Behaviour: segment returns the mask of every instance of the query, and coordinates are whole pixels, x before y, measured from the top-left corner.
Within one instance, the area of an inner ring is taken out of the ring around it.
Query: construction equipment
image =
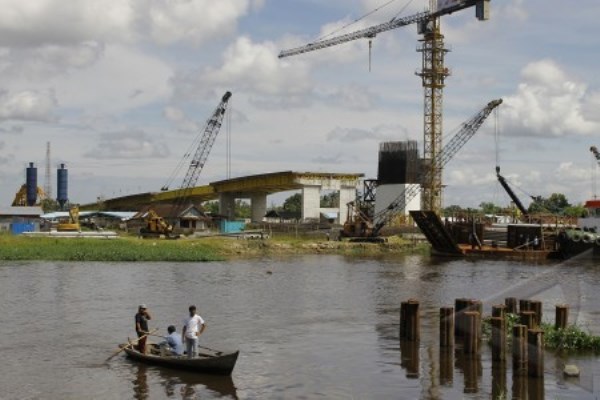
[[[430,0],[430,10],[401,18],[394,18],[390,21],[350,33],[327,39],[318,41],[302,46],[280,52],[279,58],[288,57],[342,44],[351,41],[364,38],[369,39],[369,44],[377,34],[412,24],[418,24],[418,32],[423,35],[422,46],[418,51],[422,53],[422,70],[416,74],[421,77],[424,90],[424,168],[429,169],[428,175],[428,181],[423,182],[424,188],[422,208],[439,212],[442,202],[442,170],[435,169],[435,161],[442,147],[442,98],[445,78],[451,74],[444,64],[444,58],[448,50],[444,47],[443,36],[440,29],[440,17],[461,10],[476,6],[476,17],[480,20],[489,20],[489,8],[490,0]]]
[[[163,235],[167,238],[176,238],[172,236],[173,229],[172,225],[167,222],[164,218],[160,216],[152,209],[148,209],[145,217],[146,227],[140,229],[140,235],[143,237],[158,237]]]
[[[58,223],[56,227],[57,231],[80,231],[79,214],[79,206],[72,206],[69,210],[69,217],[68,221],[63,221]]]
[[[403,211],[408,203],[423,190],[422,185],[414,184],[408,186],[395,200],[391,202],[389,206],[374,215],[372,219],[367,217],[363,214],[358,214],[350,215],[341,232],[341,236],[356,238],[374,238],[378,237],[381,229],[391,221],[397,213]],[[478,130],[492,111],[502,103],[502,99],[497,99],[490,102],[481,110],[470,119],[462,124],[462,128],[458,132],[444,147],[433,160],[433,166],[435,170],[443,168]],[[431,177],[432,169],[426,169],[422,171],[420,182],[427,182]]]
[[[207,160],[220,129],[232,93],[227,91],[223,96],[220,102],[208,120],[202,132],[192,143],[169,178],[167,182],[161,189],[163,192],[169,190],[169,186],[175,179],[181,170],[186,161],[191,157],[187,171],[180,186],[177,190],[177,198],[171,210],[171,216],[181,211],[186,206],[193,188],[196,184],[199,176]],[[153,209],[149,209],[145,217],[146,227],[139,232],[143,236],[153,236],[164,235],[172,238],[173,226],[167,222],[164,218],[159,216]]]
[[[27,206],[27,185],[24,183],[16,193],[11,206]],[[43,200],[46,199],[46,195],[44,191],[39,187],[37,187],[37,198],[39,199],[38,204]]]
[[[515,205],[521,213],[522,218],[529,218],[529,211],[525,208],[523,204],[508,184],[506,180],[500,173],[500,167],[496,165],[496,173],[498,181],[507,193]],[[530,195],[529,197],[535,202],[541,201],[541,197],[535,196]]]

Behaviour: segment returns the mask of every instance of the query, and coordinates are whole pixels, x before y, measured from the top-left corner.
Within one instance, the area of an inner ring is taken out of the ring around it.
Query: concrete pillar
[[[251,202],[251,218],[252,222],[262,222],[263,219],[266,213],[267,207],[267,195],[264,193],[255,193],[250,196]]]
[[[233,219],[235,215],[235,195],[228,193],[220,193],[219,196],[219,214],[226,216],[229,219]]]
[[[339,218],[338,223],[343,224],[346,220],[348,213],[348,208],[347,203],[355,200],[356,196],[356,187],[352,186],[344,186],[340,188],[339,195]]]
[[[320,217],[320,199],[321,185],[316,185],[314,186],[303,186],[302,191],[302,220],[305,221],[308,219],[313,219],[318,221]]]

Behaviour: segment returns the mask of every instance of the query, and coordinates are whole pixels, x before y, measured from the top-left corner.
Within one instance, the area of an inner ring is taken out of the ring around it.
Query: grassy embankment
[[[596,354],[600,354],[600,337],[584,331],[579,327],[574,325],[570,325],[565,329],[556,329],[553,324],[542,323],[541,329],[544,331],[544,344],[545,348],[559,352],[590,352]],[[518,315],[512,314],[507,314],[506,322],[507,334],[507,348],[510,348],[512,327],[519,321]],[[483,334],[491,344],[491,327],[490,318],[483,319]]]
[[[13,235],[0,235],[0,260],[98,261],[178,261],[182,262],[219,261],[235,258],[303,254],[338,254],[362,256],[372,256],[392,254],[401,254],[418,251],[426,251],[427,247],[397,238],[392,239],[386,244],[356,243],[317,240],[313,238],[286,236],[280,236],[266,240],[245,240],[223,237],[215,237],[196,239],[167,240],[163,239],[143,239],[132,237],[123,237],[116,239],[68,238],[54,238],[11,236]]]

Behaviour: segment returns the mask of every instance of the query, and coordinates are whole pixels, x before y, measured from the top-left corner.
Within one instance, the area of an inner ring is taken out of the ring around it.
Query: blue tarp
[[[34,232],[35,230],[35,224],[33,223],[12,223],[11,226],[11,230],[12,234],[16,234],[15,235],[24,233],[25,232]]]
[[[220,229],[221,233],[239,233],[243,231],[245,226],[245,222],[243,221],[228,221],[222,220],[220,223]]]

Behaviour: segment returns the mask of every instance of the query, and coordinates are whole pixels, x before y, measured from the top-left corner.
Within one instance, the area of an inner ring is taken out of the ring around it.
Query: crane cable
[[[160,189],[163,191],[167,191],[175,179],[179,176],[180,172],[183,168],[185,163],[189,160],[193,153],[195,148],[197,148],[201,139],[203,135],[203,131],[200,131],[194,139],[182,157],[169,177],[165,185]]]
[[[311,42],[314,43],[324,40],[329,37],[357,23],[375,13],[386,7],[397,0],[390,0],[364,15],[325,35],[322,36]],[[414,0],[409,0],[394,17],[392,20],[396,19],[412,2]]]

